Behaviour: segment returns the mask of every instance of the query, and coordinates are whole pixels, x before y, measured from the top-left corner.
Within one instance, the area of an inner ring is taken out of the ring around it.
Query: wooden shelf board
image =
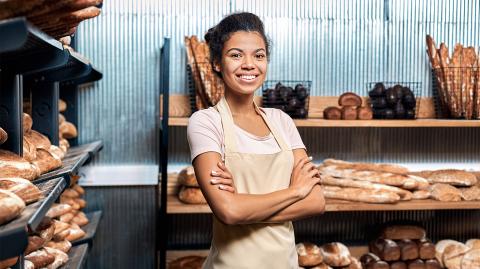
[[[480,209],[480,201],[443,202],[432,200],[416,200],[401,202],[394,204],[373,204],[335,200],[327,200],[326,209],[325,207],[326,212],[349,211],[391,211],[414,210],[437,210],[460,209]],[[168,195],[167,200],[167,214],[187,214],[208,213],[212,212],[207,204],[193,205],[183,203],[174,195]]]
[[[441,119],[428,119],[406,120],[327,120],[319,118],[311,118],[307,119],[295,119],[294,121],[297,127],[361,127],[384,128],[411,128],[434,127],[480,127],[480,120],[463,120]],[[169,117],[169,126],[187,126],[188,122],[188,117]]]

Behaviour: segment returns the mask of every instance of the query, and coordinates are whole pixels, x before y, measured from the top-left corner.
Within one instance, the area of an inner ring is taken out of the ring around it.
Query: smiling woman
[[[318,171],[307,156],[305,147],[292,119],[280,110],[269,108],[260,108],[253,102],[254,93],[263,83],[267,73],[269,53],[269,44],[264,31],[263,23],[256,15],[249,13],[238,13],[227,16],[216,26],[210,29],[205,37],[209,46],[213,69],[223,78],[225,85],[225,97],[221,99],[215,107],[198,111],[191,116],[187,131],[192,160],[200,188],[214,214],[213,227],[213,239],[209,255],[203,268],[298,268],[297,256],[292,221],[322,213],[324,209],[324,199],[319,182]]]

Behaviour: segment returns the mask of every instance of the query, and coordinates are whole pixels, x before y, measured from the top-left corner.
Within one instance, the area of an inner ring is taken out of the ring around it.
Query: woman
[[[207,201],[214,214],[212,247],[203,268],[298,268],[298,264],[293,229],[291,221],[322,213],[324,208],[324,200],[319,182],[318,171],[307,156],[305,147],[291,118],[280,110],[268,108],[258,108],[253,99],[254,93],[264,82],[268,66],[269,46],[261,20],[256,15],[249,13],[238,13],[227,16],[216,26],[210,29],[205,37],[210,49],[211,60],[214,71],[220,74],[226,84],[225,97],[214,107],[196,112],[190,118],[187,132],[194,167],[198,182]]]

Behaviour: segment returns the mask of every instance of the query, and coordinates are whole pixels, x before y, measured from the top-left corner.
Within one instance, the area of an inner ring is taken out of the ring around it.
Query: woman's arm
[[[210,207],[218,219],[226,224],[246,224],[263,222],[275,214],[296,202],[300,201],[309,194],[315,185],[319,183],[319,178],[314,177],[319,171],[310,163],[308,157],[300,160],[294,170],[295,177],[292,174],[292,181],[289,188],[267,194],[256,195],[252,194],[243,194],[233,193],[219,189],[217,185],[212,185],[211,180],[211,171],[218,171],[217,164],[222,161],[220,154],[215,152],[207,152],[200,155],[195,158],[193,164],[200,187]]]

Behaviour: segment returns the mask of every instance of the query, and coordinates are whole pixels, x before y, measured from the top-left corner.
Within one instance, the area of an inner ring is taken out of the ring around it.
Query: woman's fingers
[[[227,191],[233,193],[235,193],[235,189],[233,187],[225,185],[218,185],[218,188],[221,190]]]
[[[232,175],[227,171],[225,171],[219,170],[221,171],[212,170],[211,172],[211,176],[218,177],[220,177],[228,179],[232,179]]]
[[[234,183],[232,179],[227,179],[219,177],[213,177],[210,181],[211,184],[213,185],[217,185],[221,184],[225,185],[234,186]]]

